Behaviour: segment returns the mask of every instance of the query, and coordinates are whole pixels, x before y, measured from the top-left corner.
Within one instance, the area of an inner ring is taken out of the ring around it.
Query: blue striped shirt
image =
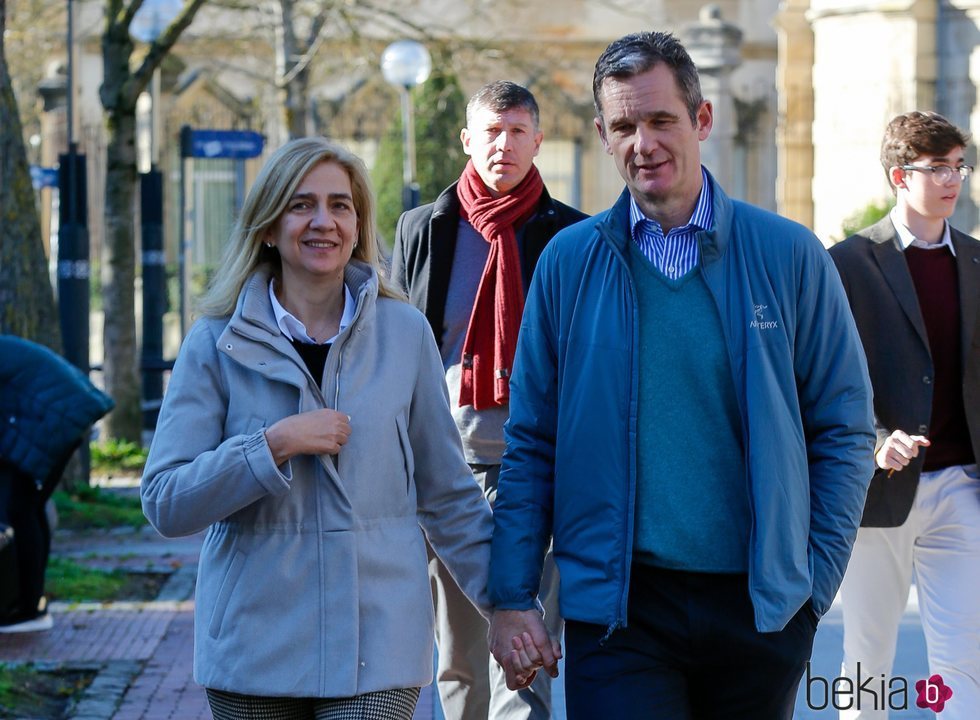
[[[661,272],[670,279],[676,279],[683,276],[698,264],[699,248],[696,237],[697,231],[710,229],[713,220],[711,187],[705,171],[702,166],[702,189],[691,217],[685,225],[671,229],[665,236],[661,225],[656,221],[646,217],[631,195],[630,200],[630,215],[632,238],[646,258]]]

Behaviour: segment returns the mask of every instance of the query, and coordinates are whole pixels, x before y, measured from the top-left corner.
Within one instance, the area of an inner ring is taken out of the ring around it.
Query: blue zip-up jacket
[[[711,177],[715,227],[698,235],[702,272],[720,313],[741,415],[752,522],[748,577],[758,631],[780,631],[811,596],[814,611],[822,615],[832,604],[852,548],[873,468],[874,435],[871,390],[863,352],[837,271],[819,241],[804,227],[761,209],[729,199]],[[543,556],[552,537],[561,579],[560,607],[563,618],[625,628],[633,543],[636,485],[638,329],[637,298],[628,260],[629,194],[625,191],[612,209],[561,231],[543,252],[527,299],[511,384],[510,416],[496,505],[489,592],[495,607],[505,609],[533,608]]]

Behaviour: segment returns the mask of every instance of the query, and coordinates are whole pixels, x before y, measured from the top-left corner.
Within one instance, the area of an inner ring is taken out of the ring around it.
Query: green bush
[[[895,198],[891,197],[886,200],[872,200],[864,206],[856,210],[845,218],[842,225],[842,239],[846,238],[863,229],[879,221],[888,214],[895,204]]]
[[[97,487],[83,487],[69,493],[62,490],[54,492],[53,498],[58,514],[59,525],[66,528],[79,530],[86,529],[104,529],[116,527],[128,527],[139,528],[147,523],[138,497],[110,492]]]
[[[31,663],[21,664],[0,663],[0,718],[42,718],[67,717],[74,698],[79,697],[91,683],[98,672],[94,669],[74,669],[45,667]]]
[[[426,82],[412,91],[414,109],[416,144],[416,172],[421,204],[433,202],[442,190],[457,179],[465,166],[467,159],[463,152],[459,134],[465,122],[465,100],[457,77],[450,71],[436,69]],[[378,231],[390,250],[397,221],[403,209],[403,156],[401,115],[393,108],[394,119],[381,141],[375,166],[372,171],[372,180],[377,192]],[[452,66],[449,60],[436,57],[433,64],[435,68]]]
[[[104,441],[90,443],[90,449],[92,469],[99,472],[126,471],[141,472],[145,463],[148,451],[137,443],[123,440],[108,439]]]
[[[90,568],[64,557],[52,556],[47,567],[45,578],[45,592],[50,600],[70,602],[105,602],[117,599],[128,580],[128,573],[119,569],[109,571]]]

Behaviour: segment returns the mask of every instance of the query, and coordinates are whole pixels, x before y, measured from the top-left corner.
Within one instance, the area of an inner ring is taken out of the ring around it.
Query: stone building
[[[546,139],[537,164],[555,195],[591,213],[608,206],[622,190],[622,182],[599,143],[593,125],[591,78],[595,60],[611,39],[638,29],[667,29],[682,37],[702,70],[705,94],[716,106],[716,125],[705,149],[706,163],[733,195],[775,210],[776,155],[775,150],[777,36],[771,24],[778,0],[723,0],[707,7],[675,0],[576,0],[532,5],[502,1],[495,6],[446,0],[411,0],[391,5],[452,50],[451,61],[466,94],[489,80],[505,77],[530,86],[540,99]],[[151,143],[145,133],[159,133],[160,163],[173,183],[179,125],[199,117],[262,131],[274,147],[282,133],[275,109],[277,98],[269,76],[275,53],[268,13],[251,17],[205,6],[161,74],[156,115],[147,101],[140,144],[145,158]],[[340,30],[326,33],[310,75],[310,97],[314,132],[330,135],[353,146],[370,164],[382,133],[398,113],[397,94],[382,81],[378,64],[381,49],[393,38],[379,22],[361,29],[368,40],[352,52],[350,37]],[[102,2],[76,2],[76,136],[89,156],[93,211],[99,200],[103,125],[98,93],[101,75],[100,41]],[[194,191],[198,196],[219,197],[216,185],[240,182],[224,172],[198,173],[199,180],[214,187]],[[100,243],[99,211],[95,210],[90,231],[94,247]],[[204,231],[219,236],[227,229],[219,224]],[[202,238],[203,246],[214,247],[215,238]],[[231,188],[224,194],[233,203]]]
[[[882,129],[894,114],[916,108],[937,110],[968,129],[980,124],[977,107],[979,0],[722,0],[706,7],[676,0],[577,0],[531,5],[502,1],[494,5],[433,0],[392,1],[392,6],[451,50],[450,61],[467,94],[489,79],[504,77],[529,85],[540,98],[546,140],[537,164],[557,196],[590,212],[608,206],[623,186],[611,161],[605,155],[592,127],[591,72],[596,57],[611,39],[639,28],[670,29],[685,40],[701,70],[705,94],[716,106],[716,126],[704,148],[705,162],[734,196],[780,212],[812,228],[827,244],[839,238],[842,220],[871,203],[886,199],[890,192],[877,160]],[[275,55],[268,14],[250,18],[205,9],[165,70],[160,93],[162,162],[173,171],[178,126],[190,118],[261,130],[274,144],[281,135],[269,73]],[[342,30],[326,33],[311,73],[310,90],[313,130],[348,142],[371,163],[382,133],[398,113],[397,96],[379,77],[379,52],[395,35],[380,22],[361,28],[368,42],[354,46]],[[81,1],[79,7],[76,71],[76,135],[92,159],[89,187],[98,203],[102,118],[99,102],[101,2]],[[199,194],[232,205],[241,181],[229,169],[198,173]],[[978,224],[977,195],[971,188],[961,202],[953,222],[969,230]],[[227,228],[218,222],[201,230],[209,235],[203,247],[214,247]],[[91,234],[97,255],[99,213],[93,212]]]
[[[891,197],[890,190],[878,159],[882,134],[888,121],[897,114],[913,110],[935,110],[975,135],[980,124],[977,88],[980,77],[980,3],[975,0],[783,0],[775,21],[779,34],[779,170],[776,193],[781,212],[812,227],[825,244],[841,239],[841,221],[870,203]],[[980,190],[971,179],[951,221],[963,230],[977,232]]]

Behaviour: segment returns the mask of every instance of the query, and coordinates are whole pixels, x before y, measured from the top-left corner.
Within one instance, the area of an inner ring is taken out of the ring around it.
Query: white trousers
[[[921,475],[911,515],[902,526],[894,528],[860,528],[841,588],[844,631],[842,675],[855,680],[858,661],[862,676],[890,677],[896,650],[898,626],[905,610],[913,577],[916,583],[921,620],[927,646],[930,675],[939,674],[954,693],[941,714],[942,720],[976,720],[980,715],[980,483],[976,466],[956,466]],[[841,710],[840,720],[882,720],[888,717],[888,709]],[[922,678],[906,678],[909,685],[909,707],[914,709],[916,700],[915,682]]]
[[[487,622],[460,590],[445,566],[429,548],[429,571],[435,614],[435,632],[438,651],[438,665],[436,669],[436,685],[446,720],[548,720],[551,716],[551,677],[540,670],[531,686],[516,692],[508,690],[503,671],[489,652]],[[545,626],[552,638],[561,638],[563,623],[558,611],[559,576],[550,549],[545,558],[538,598],[545,611]],[[499,465],[492,465],[474,472],[476,480],[482,485],[491,504],[495,501]]]

